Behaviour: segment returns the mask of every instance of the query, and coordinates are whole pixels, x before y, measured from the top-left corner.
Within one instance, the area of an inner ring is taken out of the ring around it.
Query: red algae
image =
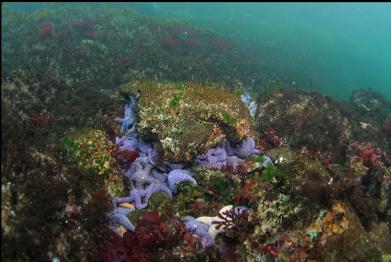
[[[31,123],[37,126],[42,128],[46,128],[54,121],[54,117],[52,113],[48,112],[43,112],[45,113],[36,114],[32,114],[30,117],[30,119]]]
[[[387,135],[391,135],[391,119],[388,119],[383,122],[382,131]]]
[[[118,153],[118,158],[122,161],[126,163],[131,163],[137,158],[140,156],[139,152],[135,150],[123,150]]]
[[[180,43],[178,39],[169,36],[166,36],[159,38],[159,42],[162,47],[169,50],[173,50],[179,47]]]
[[[40,28],[39,28],[38,32],[41,37],[43,37],[51,35],[53,32],[54,24],[51,22],[45,22],[45,24],[44,22]]]
[[[367,146],[363,151],[361,154],[361,157],[363,162],[365,166],[369,167],[376,166],[379,161],[381,158],[381,152],[380,148],[376,148],[371,146]]]

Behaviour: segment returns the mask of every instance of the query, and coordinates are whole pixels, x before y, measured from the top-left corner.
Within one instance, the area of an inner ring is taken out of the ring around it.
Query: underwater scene
[[[1,261],[62,261],[145,262],[154,261],[291,262],[391,261],[391,29],[391,3],[43,3],[10,3],[2,3],[1,34]]]

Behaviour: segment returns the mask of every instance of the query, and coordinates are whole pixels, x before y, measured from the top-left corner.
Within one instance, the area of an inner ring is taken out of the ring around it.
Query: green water
[[[111,3],[79,4],[72,3],[67,5],[80,5],[98,8],[103,6],[118,7],[132,7],[141,13],[148,15],[184,19],[190,21],[195,24],[210,27],[247,45],[251,45],[258,49],[262,56],[260,63],[263,67],[276,73],[286,75],[289,81],[302,88],[317,90],[342,100],[348,100],[353,89],[372,88],[391,98],[391,29],[391,3],[385,3],[121,3],[115,4]],[[22,10],[31,10],[39,8],[62,8],[54,4],[31,4],[9,4],[13,7]]]
[[[236,38],[253,44],[260,49],[264,59],[260,63],[278,72],[287,74],[290,80],[302,87],[318,89],[329,95],[342,99],[349,98],[352,90],[360,88],[373,88],[391,98],[391,29],[391,4],[385,3],[238,3],[214,4],[210,3],[186,4],[158,4],[154,5],[156,14],[179,17],[195,21],[218,29]]]

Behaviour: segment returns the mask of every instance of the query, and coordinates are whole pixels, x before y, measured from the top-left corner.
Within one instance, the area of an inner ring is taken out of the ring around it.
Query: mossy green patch
[[[263,180],[265,182],[269,182],[274,178],[277,173],[276,170],[273,165],[268,165],[266,169],[262,172],[261,176],[261,180]]]
[[[231,124],[235,124],[237,123],[237,119],[236,118],[232,116],[227,113],[223,113],[223,119],[227,122]]]
[[[262,164],[265,160],[265,159],[264,157],[260,155],[261,156],[253,156],[246,158],[252,162],[257,163],[258,163]]]
[[[182,90],[187,88],[188,86],[186,82],[179,82],[175,84],[175,88],[178,90]]]
[[[234,93],[236,96],[240,97],[242,93],[242,91],[240,90],[235,90]]]
[[[170,107],[177,108],[179,105],[181,97],[179,94],[174,94],[173,98],[170,101]]]
[[[288,178],[288,173],[284,170],[276,165],[268,165],[267,167],[262,170],[261,174],[257,176],[253,176],[251,179],[255,181],[260,180],[258,181],[267,182],[286,181]]]

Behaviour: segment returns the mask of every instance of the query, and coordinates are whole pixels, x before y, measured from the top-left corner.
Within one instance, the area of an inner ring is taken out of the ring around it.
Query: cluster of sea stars
[[[114,208],[107,216],[113,228],[116,225],[121,225],[130,231],[134,231],[134,227],[127,217],[132,209],[121,207],[120,204],[129,203],[134,203],[135,208],[139,209],[143,209],[148,206],[148,202],[153,193],[158,192],[163,192],[167,194],[169,198],[172,198],[172,192],[175,192],[178,184],[185,182],[196,184],[196,180],[192,177],[193,173],[187,170],[183,169],[183,165],[167,164],[168,174],[161,171],[155,167],[158,155],[156,145],[146,143],[137,135],[136,128],[137,103],[139,98],[139,94],[134,94],[126,97],[125,110],[125,114],[124,118],[120,119],[121,125],[121,133],[125,135],[120,138],[116,138],[116,143],[119,148],[120,155],[124,155],[123,151],[128,155],[136,156],[132,163],[124,163],[124,175],[133,184],[128,197],[117,197],[112,200]],[[131,154],[131,152],[137,152],[137,154]]]
[[[206,154],[203,154],[197,157],[196,162],[199,167],[204,168],[215,168],[220,169],[225,166],[231,166],[236,171],[237,166],[245,162],[245,158],[256,155],[260,154],[262,151],[256,148],[256,144],[253,138],[247,137],[238,147],[232,148],[229,142],[225,141],[220,147],[209,149]]]
[[[164,192],[171,199],[179,184],[186,182],[197,184],[194,173],[186,169],[184,165],[179,163],[165,163],[164,167],[156,167],[158,154],[156,145],[147,143],[142,140],[137,133],[136,128],[137,103],[139,98],[139,94],[134,94],[126,97],[125,110],[125,114],[124,118],[120,119],[122,138],[116,138],[116,145],[118,146],[120,154],[129,163],[124,163],[124,167],[123,175],[130,181],[132,188],[128,196],[124,197],[116,197],[111,200],[115,208],[107,214],[112,228],[117,225],[121,225],[129,231],[135,231],[135,227],[129,220],[127,216],[135,208],[124,208],[132,206],[128,203],[133,203],[136,209],[143,209],[148,206],[148,202],[153,193],[158,192]],[[209,149],[206,154],[202,154],[196,158],[196,164],[201,168],[215,168],[220,169],[226,166],[231,166],[234,170],[241,164],[245,162],[245,158],[260,154],[262,151],[256,148],[256,144],[253,138],[247,137],[238,147],[231,147],[228,141],[224,141],[219,147]],[[201,239],[202,246],[206,247],[214,244],[214,239],[218,233],[222,232],[227,226],[216,226],[215,223],[223,223],[225,220],[225,211],[233,210],[233,206],[226,206],[220,210],[219,215],[215,217],[204,217],[194,218],[187,215],[184,220],[185,227]],[[235,210],[239,210],[248,212],[246,207],[236,207]],[[266,159],[264,163],[266,165],[270,164]]]

